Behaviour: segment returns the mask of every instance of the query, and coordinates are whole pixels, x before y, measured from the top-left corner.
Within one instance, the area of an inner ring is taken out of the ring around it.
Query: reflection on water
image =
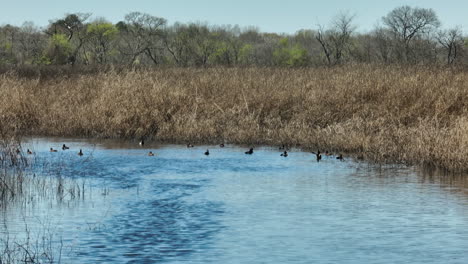
[[[375,167],[347,160],[340,162],[332,157],[324,157],[323,162],[317,163],[312,154],[292,150],[288,158],[280,157],[280,152],[267,148],[258,148],[253,155],[244,155],[245,148],[204,146],[187,149],[183,146],[146,144],[144,149],[131,142],[91,142],[75,140],[43,139],[31,141],[28,146],[36,152],[33,170],[39,175],[59,175],[84,184],[86,192],[81,199],[66,199],[61,202],[35,202],[28,206],[9,207],[0,217],[3,223],[0,232],[19,239],[24,237],[26,224],[31,234],[54,234],[55,246],[62,244],[61,260],[66,263],[269,263],[468,263],[468,188],[466,177],[444,175],[437,172],[391,166]],[[59,148],[65,142],[71,150],[48,153],[50,147]],[[81,147],[86,155],[80,158],[76,153]],[[151,150],[157,154],[154,158],[145,155]],[[210,156],[202,155],[210,147]]]

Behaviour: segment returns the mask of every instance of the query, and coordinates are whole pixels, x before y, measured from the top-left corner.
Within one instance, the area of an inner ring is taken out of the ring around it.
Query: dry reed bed
[[[468,76],[465,71],[437,68],[419,67],[355,65],[335,68],[307,69],[240,68],[180,69],[165,69],[111,72],[69,78],[33,79],[20,78],[12,74],[0,74],[0,130],[32,135],[131,138],[145,137],[167,142],[181,142],[214,143],[225,142],[247,144],[281,144],[298,145],[305,148],[318,148],[351,153],[379,162],[425,163],[453,170],[468,170],[468,118],[466,105],[468,101]]]

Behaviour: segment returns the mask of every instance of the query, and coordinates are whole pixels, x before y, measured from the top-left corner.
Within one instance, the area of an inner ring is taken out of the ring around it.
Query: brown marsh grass
[[[169,68],[145,70],[109,71],[93,74],[51,78],[22,78],[11,72],[0,75],[0,129],[29,135],[118,138],[146,138],[164,142],[219,143],[287,145],[353,154],[373,161],[412,164],[428,164],[452,170],[468,170],[468,73],[464,70],[411,66],[350,65],[341,67],[296,69],[272,68],[223,68],[191,69]]]

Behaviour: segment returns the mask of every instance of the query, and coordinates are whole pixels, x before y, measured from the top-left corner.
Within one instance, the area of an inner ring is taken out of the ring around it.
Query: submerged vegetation
[[[22,149],[20,144],[14,140],[0,140],[0,210],[5,210],[11,204],[21,204],[19,205],[33,204],[39,200],[48,200],[59,203],[77,199],[84,199],[85,191],[85,186],[84,181],[80,183],[61,174],[63,164],[58,160],[50,161],[46,159],[39,159],[34,153],[28,154]]]
[[[21,148],[20,141],[8,133],[2,133],[0,137],[0,212],[2,219],[0,230],[0,263],[61,263],[62,252],[65,248],[61,235],[52,230],[50,225],[41,221],[43,219],[34,219],[42,226],[38,230],[30,227],[31,221],[26,218],[29,212],[40,204],[55,205],[66,204],[70,207],[70,202],[85,199],[85,185],[84,180],[80,182],[61,174],[60,162],[40,159],[32,152],[28,153]],[[25,229],[19,233],[14,229],[12,233],[6,216],[20,212]]]
[[[13,72],[0,76],[0,117],[3,130],[20,132],[29,135],[117,138],[143,138],[166,142],[230,143],[247,144],[295,145],[305,148],[316,148],[353,153],[358,157],[380,162],[393,162],[409,164],[428,164],[452,170],[467,170],[468,128],[467,110],[468,94],[466,70],[419,66],[348,65],[339,67],[290,69],[282,68],[172,68],[108,71],[92,74],[51,78],[24,78]]]

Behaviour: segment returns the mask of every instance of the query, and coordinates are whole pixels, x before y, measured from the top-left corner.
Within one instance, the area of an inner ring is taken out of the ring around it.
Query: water
[[[117,142],[92,142],[73,140],[65,141],[72,149],[55,153],[48,153],[50,146],[59,149],[63,141],[51,139],[34,139],[27,145],[35,150],[37,177],[46,174],[62,175],[65,179],[85,187],[85,196],[78,199],[66,195],[60,202],[55,199],[38,199],[26,205],[8,207],[0,217],[3,226],[0,231],[15,239],[25,238],[25,226],[33,238],[53,237],[54,254],[60,255],[62,263],[468,263],[468,184],[463,177],[457,178],[419,171],[415,168],[373,167],[346,159],[343,163],[331,157],[317,163],[312,154],[293,150],[287,158],[280,157],[280,152],[270,148],[257,148],[252,156],[243,154],[248,148],[207,146],[188,149],[184,146],[147,144],[142,149],[133,143]],[[83,148],[85,156],[77,157],[78,148]],[[154,158],[146,155],[151,150],[157,154]],[[210,147],[210,156],[202,155]]]

